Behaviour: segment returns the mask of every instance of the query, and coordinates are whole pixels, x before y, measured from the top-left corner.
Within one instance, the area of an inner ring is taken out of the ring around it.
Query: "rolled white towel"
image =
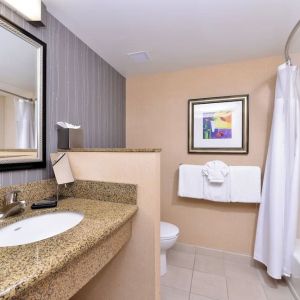
[[[225,179],[225,178],[229,173],[229,167],[223,162],[218,160],[214,160],[209,162],[204,165],[202,173],[203,173],[203,175],[207,176],[208,181],[211,183],[224,183]]]

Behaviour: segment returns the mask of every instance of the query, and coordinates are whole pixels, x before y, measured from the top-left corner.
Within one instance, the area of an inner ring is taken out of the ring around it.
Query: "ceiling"
[[[143,73],[171,71],[185,68],[238,61],[248,59],[282,54],[287,37],[294,24],[300,19],[300,0],[294,0],[84,0],[44,0],[49,12],[53,15],[123,75],[127,77]],[[135,62],[128,56],[130,52],[146,51],[150,58],[148,62]],[[295,37],[292,51],[300,51],[300,31]]]

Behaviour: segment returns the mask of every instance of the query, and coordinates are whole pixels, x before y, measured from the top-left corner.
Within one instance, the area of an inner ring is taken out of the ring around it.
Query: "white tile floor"
[[[161,277],[161,300],[295,300],[289,289],[285,281],[279,281],[273,280],[267,275],[263,266],[252,261],[250,257],[201,248],[197,248],[189,245],[181,244],[176,244],[176,246],[169,251],[167,256],[168,270],[167,274]]]

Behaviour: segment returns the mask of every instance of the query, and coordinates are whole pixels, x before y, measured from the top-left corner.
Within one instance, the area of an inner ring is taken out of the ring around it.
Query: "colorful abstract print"
[[[216,112],[213,112],[203,113],[203,139],[228,139],[232,138],[232,112],[230,111],[220,111]]]

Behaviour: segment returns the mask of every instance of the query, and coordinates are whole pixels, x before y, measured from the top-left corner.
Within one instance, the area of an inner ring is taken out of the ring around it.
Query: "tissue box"
[[[58,139],[57,148],[60,149],[83,148],[83,131],[81,128],[79,129],[66,128],[58,127],[57,129],[58,135]]]

